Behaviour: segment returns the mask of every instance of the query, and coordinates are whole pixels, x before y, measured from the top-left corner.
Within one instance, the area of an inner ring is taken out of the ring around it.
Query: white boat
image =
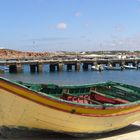
[[[10,69],[6,66],[0,66],[0,70],[6,71]]]
[[[116,67],[108,66],[104,66],[104,69],[107,70],[117,70],[115,71],[119,70],[123,70],[123,67]]]
[[[100,65],[94,66],[94,64],[91,68],[92,70],[97,71],[103,71],[104,69],[102,65]]]
[[[124,65],[124,68],[127,69],[136,69],[138,68],[132,65]]]

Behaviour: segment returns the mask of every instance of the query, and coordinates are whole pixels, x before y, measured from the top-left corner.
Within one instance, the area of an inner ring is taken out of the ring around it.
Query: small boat
[[[104,69],[102,65],[100,65],[94,66],[94,64],[91,68],[92,70],[97,71],[103,71]]]
[[[138,68],[132,65],[124,65],[124,68],[127,69],[136,69]]]
[[[6,66],[0,66],[0,70],[3,71],[8,71],[10,69]]]
[[[107,70],[115,70],[113,71],[123,70],[125,68],[121,67],[116,67],[108,66],[104,66],[104,69]]]
[[[92,84],[87,85],[67,86],[60,86],[53,84],[35,84],[20,82],[14,82],[1,77],[0,80],[0,126],[13,127],[23,127],[32,129],[34,128],[57,132],[64,133],[72,135],[81,135],[95,133],[100,133],[119,129],[124,127],[140,119],[140,88],[135,86],[114,82],[108,82]]]

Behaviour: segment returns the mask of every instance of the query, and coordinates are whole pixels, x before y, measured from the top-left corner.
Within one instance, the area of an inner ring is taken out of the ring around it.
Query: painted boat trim
[[[105,108],[105,109],[93,106],[83,106],[79,104],[73,104],[70,102],[64,102],[59,100],[55,100],[55,99],[35,92],[26,88],[15,83],[13,83],[4,79],[3,78],[3,87],[1,84],[0,87],[1,88],[10,92],[16,95],[27,99],[28,100],[35,102],[44,106],[46,106],[54,109],[59,110],[66,112],[71,113],[78,115],[84,116],[95,117],[108,117],[124,115],[132,113],[139,111],[140,111],[140,105],[137,103],[136,103],[132,105],[131,104],[123,106],[109,107]],[[21,90],[29,94],[32,94],[32,97],[35,96],[39,97],[37,98],[42,98],[46,100],[47,101],[51,101],[51,104],[44,103],[40,101],[34,99],[28,96],[26,98],[25,94],[19,94],[16,90],[16,92],[11,89],[8,89],[6,85],[9,85],[17,89],[17,90]],[[65,105],[62,109],[62,107],[55,106],[54,103],[59,103],[61,105]],[[78,113],[76,109],[83,110],[81,109],[86,110],[86,113],[79,112]],[[75,112],[72,112],[72,109],[75,109]],[[103,112],[105,113],[100,114],[100,112]],[[94,110],[95,113],[91,112]],[[6,87],[4,87],[5,84]],[[101,111],[99,112],[97,111]],[[74,107],[76,108],[73,108]]]

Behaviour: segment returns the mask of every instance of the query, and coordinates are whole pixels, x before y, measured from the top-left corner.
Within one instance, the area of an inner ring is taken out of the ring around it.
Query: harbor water
[[[120,82],[133,85],[140,86],[140,69],[136,70],[127,70],[119,71],[105,70],[100,72],[98,71],[94,71],[89,69],[88,71],[83,71],[82,68],[79,72],[74,70],[70,71],[65,70],[65,69],[61,72],[56,71],[54,72],[49,72],[49,70],[48,65],[45,65],[42,73],[30,73],[30,70],[28,65],[25,65],[23,69],[24,71],[21,73],[12,73],[6,72],[3,74],[1,74],[1,76],[15,81],[20,81],[32,83],[44,83],[49,84],[47,83],[52,83],[60,85],[72,85],[87,84],[100,82],[113,81]]]

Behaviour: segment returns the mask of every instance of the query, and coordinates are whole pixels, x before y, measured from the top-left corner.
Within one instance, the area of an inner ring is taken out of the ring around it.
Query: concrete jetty
[[[117,64],[123,68],[124,66],[130,64],[138,68],[140,63],[140,58],[134,58],[128,59],[130,58],[123,59],[119,59],[115,58],[111,59],[81,59],[83,58],[79,59],[46,59],[48,60],[42,59],[37,59],[33,58],[35,59],[14,59],[0,60],[0,66],[7,66],[9,68],[9,72],[12,73],[19,73],[23,71],[23,65],[29,65],[30,69],[30,72],[43,72],[43,65],[48,64],[49,66],[50,71],[62,71],[64,70],[64,66],[66,65],[66,69],[69,71],[73,69],[75,69],[75,71],[80,71],[81,67],[84,70],[89,70],[89,66],[95,66],[101,64],[107,65],[107,66],[111,65],[113,66],[117,65]]]

